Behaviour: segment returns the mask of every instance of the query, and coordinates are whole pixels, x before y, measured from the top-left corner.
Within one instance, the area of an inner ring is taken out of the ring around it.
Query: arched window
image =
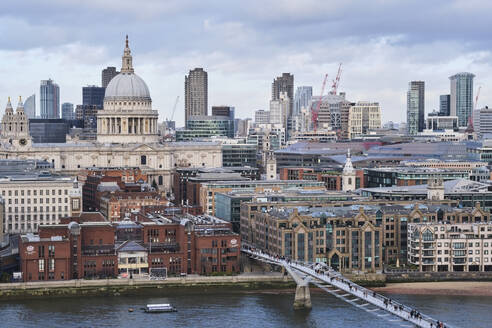
[[[142,155],[141,158],[141,165],[146,165],[147,163],[146,155]]]

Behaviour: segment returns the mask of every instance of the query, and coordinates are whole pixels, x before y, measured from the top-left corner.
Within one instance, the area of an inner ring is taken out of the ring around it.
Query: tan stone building
[[[418,266],[419,271],[445,272],[462,271],[492,271],[492,222],[481,222],[479,223],[462,223],[458,224],[448,223],[423,223],[409,224],[408,229],[408,262]]]
[[[82,207],[82,200],[81,189],[76,181],[72,178],[68,177],[46,176],[39,176],[16,176],[0,178],[0,194],[5,204],[3,232],[11,234],[14,233],[29,233],[36,232],[39,225],[58,224],[62,217],[73,216],[80,214]]]
[[[314,262],[325,262],[342,271],[353,271],[374,272],[382,270],[382,228],[370,220],[361,207],[357,215],[341,220],[331,220],[325,213],[325,208],[311,210],[303,208],[299,210],[295,208],[288,209],[281,207],[264,213],[260,213],[249,221],[250,223],[245,229],[241,229],[243,242],[271,253],[281,255],[296,260]],[[339,208],[336,210],[344,210],[347,208]]]
[[[407,262],[407,237],[408,223],[435,222],[470,223],[479,222],[489,222],[490,214],[478,206],[473,208],[458,208],[456,202],[450,201],[429,201],[416,204],[412,202],[382,201],[337,201],[321,203],[317,202],[268,202],[254,201],[241,203],[240,226],[241,235],[244,242],[250,242],[259,247],[265,247],[261,240],[279,237],[273,233],[271,237],[264,237],[270,233],[272,226],[261,224],[270,214],[276,211],[291,213],[295,208],[299,209],[299,213],[318,213],[311,216],[326,219],[326,223],[331,225],[333,231],[324,233],[327,240],[325,253],[319,252],[321,258],[325,257],[327,262],[335,253],[339,257],[347,258],[342,261],[349,261],[348,244],[348,237],[351,232],[350,227],[362,226],[367,222],[376,228],[381,228],[382,233],[379,237],[379,242],[382,252],[381,257],[385,264],[403,264]],[[353,270],[358,266],[343,262],[344,268]],[[328,237],[335,238],[335,243],[330,242]],[[272,252],[280,251],[280,248],[272,248]],[[340,244],[335,244],[338,237]],[[336,235],[338,230],[340,235]]]

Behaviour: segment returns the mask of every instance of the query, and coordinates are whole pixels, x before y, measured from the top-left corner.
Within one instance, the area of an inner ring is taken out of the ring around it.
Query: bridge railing
[[[242,251],[265,259],[269,262],[282,266],[289,266],[334,286],[383,309],[389,312],[415,324],[421,327],[437,327],[437,320],[427,315],[417,312],[420,317],[412,317],[411,313],[416,310],[392,299],[386,297],[366,288],[354,283],[348,279],[344,278],[339,272],[330,267],[325,263],[318,263],[293,260],[280,256],[274,256],[251,247],[245,247]],[[448,324],[446,327],[450,327]]]

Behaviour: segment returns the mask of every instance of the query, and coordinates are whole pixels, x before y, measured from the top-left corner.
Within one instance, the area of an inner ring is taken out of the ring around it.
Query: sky
[[[371,101],[380,103],[384,121],[401,122],[406,120],[406,93],[409,81],[422,80],[426,82],[425,107],[427,113],[439,107],[439,94],[449,94],[449,76],[465,71],[475,73],[475,95],[480,85],[479,108],[492,103],[492,21],[490,17],[492,2],[477,0],[398,0],[351,1],[347,0],[254,0],[242,1],[220,0],[144,0],[17,0],[0,2],[0,112],[3,112],[8,96],[12,96],[14,108],[19,95],[26,97],[36,92],[39,113],[39,81],[50,78],[60,85],[61,102],[82,103],[82,85],[101,85],[101,70],[107,66],[120,67],[125,35],[129,35],[135,72],[145,80],[150,89],[154,109],[159,110],[161,120],[171,118],[173,105],[180,96],[174,118],[180,126],[184,121],[184,77],[191,68],[202,67],[208,72],[209,108],[214,105],[230,105],[236,107],[236,117],[253,117],[256,109],[268,109],[273,79],[285,72],[293,73],[295,86],[313,85],[314,95],[319,94],[324,74],[328,73],[330,81],[335,78],[339,63],[343,65],[339,91],[345,91],[349,101]]]

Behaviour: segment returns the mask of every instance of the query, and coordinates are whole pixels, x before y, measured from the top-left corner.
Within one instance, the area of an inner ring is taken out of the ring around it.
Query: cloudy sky
[[[475,88],[482,86],[478,106],[492,104],[492,41],[492,2],[473,0],[392,1],[388,0],[357,1],[341,0],[255,0],[241,1],[219,0],[163,0],[18,0],[0,2],[0,101],[2,112],[8,96],[17,97],[36,93],[39,102],[39,80],[53,78],[61,87],[61,102],[82,103],[81,86],[101,83],[100,70],[107,66],[120,66],[125,34],[129,34],[136,72],[148,83],[155,108],[160,111],[160,120],[169,117],[176,97],[180,96],[175,118],[182,125],[184,118],[183,108],[184,78],[190,68],[204,67],[209,73],[209,106],[225,104],[235,106],[238,117],[252,117],[255,109],[268,109],[272,79],[285,71],[295,75],[295,85],[313,85],[315,95],[319,93],[324,73],[334,78],[339,62],[344,63],[339,91],[347,92],[347,98],[352,101],[364,100],[381,102],[384,121],[405,121],[407,83],[412,80],[424,80],[426,84],[426,113],[438,108],[438,95],[449,92],[449,76],[462,71],[476,73]]]

